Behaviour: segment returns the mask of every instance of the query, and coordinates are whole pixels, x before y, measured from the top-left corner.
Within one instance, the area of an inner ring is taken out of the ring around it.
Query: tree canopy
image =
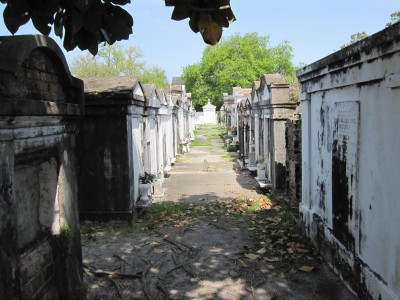
[[[248,33],[242,36],[237,34],[222,39],[219,44],[213,47],[208,46],[204,49],[202,58],[200,62],[196,64],[190,65],[184,68],[183,73],[187,90],[191,92],[193,102],[197,109],[207,103],[208,97],[213,104],[219,107],[222,105],[222,94],[231,92],[232,87],[238,86],[250,88],[254,81],[258,81],[262,74],[269,73],[281,73],[292,83],[296,82],[295,72],[296,68],[292,62],[293,53],[293,49],[289,42],[285,41],[274,47],[269,47],[269,36],[260,36],[256,33]]]
[[[121,7],[131,2],[130,0],[7,0],[0,0],[6,6],[3,13],[4,22],[9,31],[14,34],[18,31],[19,27],[31,20],[35,28],[44,35],[49,35],[53,26],[56,35],[63,39],[63,47],[68,51],[72,50],[78,46],[82,50],[89,50],[93,55],[97,54],[99,43],[106,42],[111,45],[118,41],[128,39],[133,27],[133,17]],[[178,20],[190,18],[189,26],[195,33],[200,32],[205,42],[209,44],[215,44],[220,40],[222,33],[222,27],[228,27],[235,19],[230,4],[230,0],[165,0],[166,6],[175,6],[171,19]]]
[[[359,33],[352,34],[350,37],[350,42],[346,44],[341,45],[340,48],[342,49],[359,41],[369,36],[368,35],[366,32],[357,32]]]
[[[390,19],[391,21],[386,24],[386,27],[388,27],[395,24],[396,23],[400,22],[400,10],[394,12],[390,15]]]
[[[148,68],[145,62],[140,60],[144,57],[142,51],[136,47],[128,47],[126,48],[117,43],[113,45],[101,45],[97,56],[93,56],[89,53],[75,56],[72,61],[70,68],[73,75],[81,78],[85,77],[102,76],[139,76],[142,83],[153,83],[159,88],[165,88],[169,87],[168,79],[165,70],[155,66]]]
[[[351,35],[350,38],[350,42],[346,44],[341,45],[340,48],[342,49],[359,41],[369,36],[368,35],[367,33],[363,31],[364,32],[359,32]],[[393,12],[390,16],[390,20],[392,20],[385,25],[387,27],[391,26],[400,21],[400,10]]]

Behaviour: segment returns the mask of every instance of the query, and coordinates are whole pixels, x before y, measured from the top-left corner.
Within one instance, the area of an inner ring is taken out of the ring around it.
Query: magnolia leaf
[[[85,22],[85,18],[84,14],[77,10],[75,10],[71,15],[71,21],[70,21],[72,33],[74,35],[80,31],[83,26],[83,25]]]
[[[168,6],[175,6],[176,5],[176,1],[174,0],[165,0],[165,5]]]
[[[67,51],[70,51],[74,49],[77,45],[71,33],[71,29],[70,31],[69,27],[65,27],[65,34],[63,46]]]
[[[212,16],[213,20],[220,26],[223,27],[229,27],[229,23],[230,25],[228,18],[223,14],[219,12],[217,13],[213,13]],[[248,181],[248,183],[251,183],[251,181]]]
[[[55,34],[61,38],[62,40],[63,34],[63,18],[61,13],[57,13],[55,17],[54,26],[54,30]]]
[[[91,54],[95,56],[96,54],[97,56],[98,50],[98,44],[97,40],[96,42],[93,41],[88,48],[88,50]]]
[[[102,18],[104,26],[101,27],[106,30],[109,36],[109,43],[112,44],[116,41],[118,41],[123,39],[127,40],[132,32],[133,20],[131,16],[123,9],[119,7],[109,4],[106,6],[108,14]]]
[[[53,1],[30,1],[29,14],[31,18],[32,22],[36,29],[40,31],[43,35],[49,35],[51,31],[51,26],[54,22],[54,15],[57,8],[57,3]]]
[[[72,0],[71,2],[73,3],[74,7],[78,9],[80,11],[84,13],[87,12],[92,5],[94,1],[95,0]]]
[[[3,13],[4,21],[7,28],[12,34],[15,34],[18,30],[20,26],[27,23],[30,19],[28,13],[24,13],[17,15],[15,13],[8,4]]]
[[[32,22],[34,26],[38,31],[44,35],[49,35],[51,31],[51,27],[47,24],[50,24],[44,19],[43,19],[39,16],[35,16],[35,18],[32,14]]]
[[[111,2],[118,5],[125,5],[131,3],[131,1],[129,0],[110,0],[110,2]]]
[[[222,36],[222,27],[215,23],[212,18],[211,15],[207,14],[200,14],[199,21],[198,19],[198,24],[199,30],[202,35],[204,42],[211,45],[214,45],[218,43]]]
[[[99,32],[101,25],[101,15],[95,10],[89,10],[87,17],[84,24],[83,23],[83,28],[84,28],[88,31],[94,34]]]
[[[190,27],[193,32],[198,33],[200,30],[198,25],[199,17],[199,13],[194,11],[193,11],[189,21],[189,25]]]
[[[299,272],[300,271],[308,273],[314,270],[314,267],[310,266],[301,266],[303,267],[299,268]]]
[[[179,21],[187,18],[191,16],[191,12],[188,8],[187,6],[181,5],[179,6],[175,6],[175,7],[172,14],[171,19],[174,20]]]

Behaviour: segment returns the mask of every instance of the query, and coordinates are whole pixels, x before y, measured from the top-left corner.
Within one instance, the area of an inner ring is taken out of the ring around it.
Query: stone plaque
[[[335,236],[346,246],[350,249],[354,249],[355,239],[354,235],[355,219],[354,213],[355,209],[356,195],[358,153],[359,119],[359,101],[352,101],[350,102],[339,102],[334,104],[333,111],[333,116],[334,126],[333,131],[332,160],[332,195],[333,231]]]

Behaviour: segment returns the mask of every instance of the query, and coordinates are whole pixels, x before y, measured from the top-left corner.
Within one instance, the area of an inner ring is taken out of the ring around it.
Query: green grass
[[[235,154],[229,153],[227,154],[222,156],[222,161],[235,162],[237,160],[237,156]]]
[[[218,140],[220,139],[220,135],[226,132],[226,129],[218,125],[213,125],[206,124],[199,126],[197,130],[195,132],[195,136],[199,136],[200,135],[205,136],[208,141]]]
[[[192,141],[190,145],[192,146],[190,147],[203,146],[212,146],[212,144],[208,141],[203,141],[196,139],[193,141]]]

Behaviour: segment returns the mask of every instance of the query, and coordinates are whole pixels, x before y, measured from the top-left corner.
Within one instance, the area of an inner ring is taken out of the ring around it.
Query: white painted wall
[[[203,107],[203,121],[202,119],[203,124],[217,124],[216,107],[210,103],[210,100],[208,100],[208,104],[204,106]]]
[[[354,278],[374,299],[400,299],[400,221],[399,180],[400,160],[398,156],[400,149],[399,119],[400,115],[400,23],[375,35],[300,70],[298,76],[302,86],[302,179],[302,199],[300,211],[309,235],[316,242],[322,237],[332,248],[329,255],[338,256],[352,269]],[[339,265],[333,266],[341,275],[349,276]],[[340,177],[341,183],[337,182],[338,170],[342,170]],[[337,158],[344,164],[339,168]],[[361,269],[361,274],[357,275],[356,268]],[[338,156],[339,144],[341,152]]]

